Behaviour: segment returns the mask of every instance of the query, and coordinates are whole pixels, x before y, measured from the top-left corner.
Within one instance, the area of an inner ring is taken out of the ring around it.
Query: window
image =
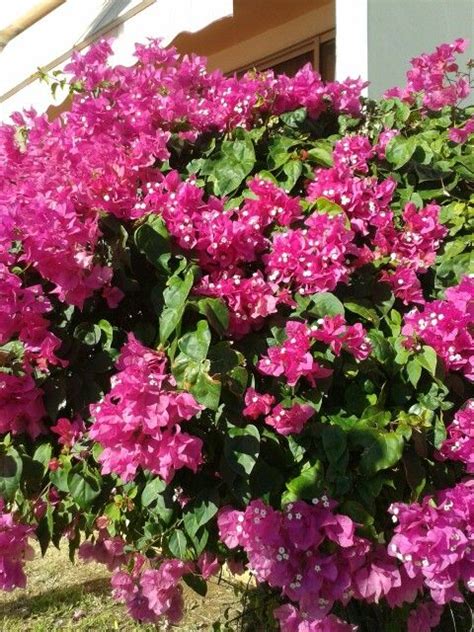
[[[298,70],[308,63],[321,74],[324,81],[333,81],[335,77],[335,34],[333,30],[326,33],[315,36],[296,45],[257,61],[247,66],[239,68],[234,71],[240,76],[250,69],[255,68],[261,71],[271,69],[278,73],[283,73],[293,77]]]

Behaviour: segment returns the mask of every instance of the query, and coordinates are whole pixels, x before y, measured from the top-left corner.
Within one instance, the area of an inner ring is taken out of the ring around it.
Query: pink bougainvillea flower
[[[445,300],[437,300],[426,303],[423,310],[413,309],[405,317],[402,332],[407,338],[407,345],[412,348],[418,339],[434,348],[448,370],[462,372],[468,380],[472,381],[474,377],[474,338],[472,334],[472,328],[474,321],[474,279],[465,276],[458,285],[445,290]]]
[[[37,387],[35,381],[29,373],[18,376],[0,372],[0,433],[11,432],[15,434],[25,433],[34,439],[46,430],[43,421],[46,414],[42,398],[42,390]]]
[[[444,460],[447,459],[463,462],[466,466],[466,471],[471,474],[474,473],[474,400],[470,399],[465,404],[463,408],[457,412],[447,430],[447,438],[440,447],[438,457]]]
[[[190,419],[202,409],[191,394],[177,391],[174,378],[166,372],[166,355],[143,347],[131,334],[127,343],[123,348],[117,364],[118,372],[112,380],[112,389],[100,403],[90,406],[94,421],[88,434],[105,448],[100,456],[104,473],[115,472],[125,480],[130,480],[135,475],[137,468],[141,467],[161,476],[168,483],[176,470],[186,466],[195,472],[201,462],[202,440],[181,431],[180,423]]]
[[[33,535],[33,527],[21,523],[16,520],[13,514],[6,511],[3,500],[0,497],[0,588],[6,591],[10,591],[16,588],[24,588],[26,585],[26,577],[23,569],[25,560],[31,560],[34,556],[33,548],[29,544],[27,539]]]
[[[83,434],[85,430],[84,422],[81,418],[77,417],[71,421],[66,418],[59,418],[54,426],[50,426],[52,431],[59,436],[58,441],[61,444],[67,447],[71,447]]]
[[[261,394],[252,388],[248,388],[244,396],[245,406],[243,410],[244,415],[252,419],[256,419],[262,415],[266,415],[271,412],[271,408],[275,401],[275,398],[269,394]]]
[[[306,423],[315,413],[314,409],[308,405],[293,404],[290,408],[285,408],[279,404],[273,408],[270,414],[265,417],[265,423],[274,428],[278,433],[283,435],[298,434],[302,431]]]

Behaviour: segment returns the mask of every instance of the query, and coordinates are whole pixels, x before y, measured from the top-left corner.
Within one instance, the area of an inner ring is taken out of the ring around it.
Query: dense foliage
[[[137,48],[137,63],[133,68],[111,67],[106,42],[75,58],[67,69],[73,99],[70,111],[53,121],[32,112],[14,115],[12,124],[0,127],[0,433],[0,586],[7,590],[25,585],[24,562],[31,554],[31,538],[37,537],[42,551],[68,538],[71,554],[103,562],[113,572],[113,592],[140,621],[179,621],[183,607],[181,579],[203,594],[208,580],[226,563],[233,573],[249,568],[260,588],[259,626],[290,632],[431,630],[470,627],[469,593],[474,589],[474,409],[467,390],[473,378],[473,281],[468,269],[472,243],[474,179],[473,109],[458,106],[469,93],[469,75],[458,71],[454,57],[467,46],[460,40],[413,60],[406,89],[394,89],[380,103],[361,99],[362,81],[326,84],[307,66],[293,78],[251,72],[239,79],[207,72],[203,60],[162,49],[156,41]],[[241,623],[223,618],[213,630],[235,630]]]

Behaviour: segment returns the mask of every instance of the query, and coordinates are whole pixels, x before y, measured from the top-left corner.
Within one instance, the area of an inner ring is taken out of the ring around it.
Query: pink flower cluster
[[[33,528],[27,525],[22,524],[17,521],[12,513],[5,512],[4,501],[0,497],[0,589],[10,591],[18,587],[24,588],[26,584],[26,579],[23,568],[25,561],[33,559],[34,553],[32,548],[28,543],[28,538],[32,536],[33,532]]]
[[[79,557],[86,562],[92,561],[105,565],[110,572],[128,563],[129,556],[124,551],[125,541],[120,536],[110,537],[106,529],[99,530],[99,535],[95,542],[87,541],[83,542],[79,548]]]
[[[212,297],[219,298],[227,304],[229,311],[229,334],[238,339],[251,331],[260,329],[263,325],[267,316],[276,312],[279,304],[292,303],[289,293],[286,289],[281,290],[277,284],[266,281],[262,273],[258,271],[246,277],[238,273],[232,274],[225,272],[204,276],[194,290],[196,294]]]
[[[386,225],[375,235],[374,242],[379,255],[390,258],[390,264],[397,266],[394,272],[384,271],[381,276],[381,280],[388,283],[396,297],[400,298],[407,305],[413,302],[424,304],[420,281],[415,273],[424,272],[433,264],[442,239],[447,235],[447,229],[439,223],[440,207],[432,203],[421,209],[417,209],[414,203],[407,203],[402,214],[404,225],[402,230],[397,230],[392,223]]]
[[[333,353],[337,356],[344,350],[351,354],[357,361],[363,361],[369,357],[372,347],[366,331],[360,322],[353,325],[348,325],[343,316],[339,314],[334,316],[326,316],[317,322],[311,329],[311,337],[328,345]]]
[[[384,596],[392,606],[414,600],[422,582],[413,582],[395,560],[388,556],[383,545],[374,545],[355,534],[356,524],[347,516],[335,512],[336,503],[324,495],[308,503],[301,501],[287,504],[281,512],[258,500],[253,500],[243,512],[227,506],[221,509],[217,518],[221,540],[231,549],[242,547],[248,558],[248,567],[258,582],[267,582],[271,587],[280,589],[283,597],[298,604],[298,609],[289,605],[275,611],[283,630],[302,632],[351,628],[329,627],[343,624],[328,615],[336,601],[345,605],[353,598],[377,604]]]
[[[302,613],[294,606],[290,604],[285,604],[274,610],[274,615],[280,625],[281,632],[356,632],[358,628],[356,626],[343,622],[334,615],[329,615],[321,620],[314,620],[308,619],[306,613]]]
[[[456,127],[449,129],[448,136],[450,140],[456,143],[461,144],[465,143],[474,133],[474,117],[472,117],[461,127]]]
[[[100,456],[103,473],[114,472],[127,481],[133,479],[139,466],[159,475],[167,482],[172,479],[176,470],[186,466],[195,472],[201,462],[202,440],[182,431],[180,423],[190,419],[202,409],[191,394],[176,391],[174,378],[166,372],[167,359],[164,353],[154,351],[143,346],[130,334],[117,363],[118,372],[112,379],[112,388],[102,401],[91,406],[93,422],[89,432],[90,436],[105,448]]]
[[[265,229],[272,224],[286,226],[300,217],[301,209],[298,198],[292,198],[269,180],[255,178],[248,183],[249,189],[253,196],[246,199],[241,208],[225,211],[222,201],[212,196],[205,200],[203,191],[191,179],[182,183],[177,172],[171,172],[161,184],[151,185],[144,199],[147,205],[162,216],[169,231],[181,248],[195,253],[203,270],[207,273],[194,291],[202,295],[221,298],[228,305],[230,314],[229,333],[239,337],[261,326],[266,316],[275,312],[279,303],[288,301],[288,289],[279,287],[270,277],[265,278],[260,270],[248,275],[244,267],[257,261],[268,248],[269,241],[264,235]]]
[[[426,496],[421,503],[410,504],[394,503],[389,509],[396,524],[395,533],[388,547],[388,554],[402,561],[408,577],[416,581],[420,581],[429,591],[434,602],[441,605],[445,604],[452,600],[461,601],[460,585],[463,584],[467,590],[474,592],[474,480],[457,484],[457,487],[439,492],[436,498]]]
[[[13,124],[0,127],[1,181],[0,187],[1,243],[7,253],[13,241],[21,241],[21,252],[9,258],[8,264],[18,260],[34,267],[44,279],[52,283],[60,300],[80,307],[94,291],[101,290],[113,306],[120,298],[112,286],[112,270],[97,249],[101,236],[98,224],[101,213],[109,213],[124,219],[136,219],[149,211],[149,197],[138,183],[154,184],[156,177],[155,161],[169,158],[167,143],[173,133],[191,141],[204,131],[224,131],[240,126],[249,127],[264,117],[305,106],[313,117],[328,109],[356,114],[360,111],[360,93],[365,84],[360,81],[324,84],[318,74],[306,66],[293,78],[275,76],[271,71],[261,74],[250,73],[241,78],[227,77],[220,72],[207,72],[204,59],[194,56],[180,58],[175,49],[164,49],[154,40],[136,47],[137,64],[129,68],[109,66],[108,61],[112,51],[107,41],[91,47],[85,54],[75,54],[66,69],[74,83],[85,90],[72,103],[71,110],[52,122],[32,111],[12,116]],[[294,213],[296,202],[291,201],[283,213]],[[276,195],[276,209],[282,207]]]
[[[406,344],[410,347],[416,347],[417,339],[434,348],[439,357],[443,360],[447,369],[451,371],[461,371],[469,381],[474,379],[474,338],[472,334],[472,329],[474,322],[474,280],[466,275],[458,285],[445,290],[445,299],[426,303],[421,311],[417,309],[411,310],[405,317],[402,332],[408,339]]]
[[[397,97],[409,102],[414,102],[415,93],[421,93],[423,106],[429,110],[438,111],[447,106],[455,106],[470,94],[470,87],[468,79],[463,76],[457,76],[458,67],[455,55],[465,52],[468,46],[468,41],[460,38],[449,44],[440,44],[433,53],[420,55],[411,60],[411,68],[407,73],[407,85],[403,88],[392,88],[385,93],[385,97]]]
[[[58,443],[68,448],[72,447],[83,435],[85,431],[84,423],[82,419],[77,417],[71,421],[66,418],[60,418],[57,420],[55,425],[51,426],[51,431],[58,435]]]
[[[287,338],[282,344],[269,347],[267,355],[260,359],[257,366],[261,373],[278,377],[283,375],[290,386],[294,386],[300,378],[304,377],[314,386],[317,379],[326,378],[333,372],[315,362],[310,351],[312,330],[304,323],[290,320],[285,324],[285,331]]]
[[[40,285],[22,287],[22,283],[19,277],[8,270],[7,266],[0,263],[0,300],[2,307],[0,315],[0,345],[4,344],[16,337],[24,344],[28,359],[39,364],[39,368],[45,368],[47,363],[57,364],[58,360],[54,354],[60,344],[60,340],[55,335],[48,331],[49,322],[43,315],[51,310],[51,303],[45,296]]]
[[[244,416],[254,420],[261,416],[265,415],[265,423],[275,428],[278,433],[284,435],[295,434],[299,434],[308,420],[314,415],[315,411],[312,407],[306,404],[294,404],[289,407],[285,407],[279,404],[272,408],[276,398],[269,394],[261,394],[252,388],[248,388],[245,394],[244,400],[246,405],[243,411]]]
[[[339,356],[344,349],[360,361],[364,360],[370,355],[371,347],[367,333],[361,324],[348,325],[342,315],[334,316],[326,316],[310,327],[306,324],[298,321],[288,320],[285,326],[286,340],[281,344],[269,347],[267,354],[260,359],[257,366],[261,373],[277,377],[284,376],[289,386],[295,386],[300,378],[306,378],[314,387],[317,379],[323,379],[332,375],[332,370],[322,366],[315,362],[310,350],[314,339],[328,345],[335,355]]]
[[[366,176],[368,170],[367,161],[374,156],[374,151],[367,138],[360,136],[349,136],[336,142],[333,153],[333,167],[325,169],[321,168],[316,171],[314,181],[308,186],[307,195],[308,201],[313,202],[321,198],[325,198],[340,206],[349,219],[352,230],[366,236],[371,228],[380,229],[391,222],[392,217],[389,207],[396,185],[394,180],[388,178],[379,183],[375,177]],[[351,254],[364,255],[355,251]]]
[[[465,404],[462,409],[457,412],[452,422],[447,430],[448,436],[441,446],[439,452],[439,458],[460,461],[466,465],[466,471],[472,475],[474,472],[474,399],[470,399]]]
[[[183,576],[192,571],[192,565],[176,559],[171,559],[163,561],[158,569],[143,569],[145,559],[137,559],[133,571],[129,573],[120,570],[115,572],[111,580],[114,598],[126,604],[129,614],[135,619],[143,623],[156,623],[163,617],[172,624],[176,624],[182,619],[184,602],[180,582]]]
[[[314,409],[310,405],[297,403],[288,408],[284,407],[280,404],[274,407],[270,414],[265,417],[265,423],[275,429],[278,433],[283,435],[298,434],[302,431],[306,423],[315,413]]]
[[[424,603],[422,603],[410,612],[407,622],[407,632],[429,632],[439,624],[443,608],[431,601]]]
[[[34,439],[45,430],[43,420],[46,413],[42,399],[42,390],[37,387],[35,381],[29,372],[17,376],[0,371],[0,433],[10,432],[14,434],[26,433]]]
[[[269,280],[280,284],[302,295],[334,290],[339,283],[347,281],[349,276],[349,270],[346,259],[350,251],[350,243],[353,237],[352,231],[348,230],[341,215],[331,215],[324,213],[314,213],[305,220],[305,228],[290,229],[285,232],[277,232],[273,234],[270,252],[262,257]]]

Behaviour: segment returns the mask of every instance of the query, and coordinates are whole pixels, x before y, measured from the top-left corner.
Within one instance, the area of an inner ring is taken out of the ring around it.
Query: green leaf
[[[184,533],[181,529],[174,529],[168,542],[168,547],[173,556],[179,559],[186,559],[187,543],[186,537]]]
[[[335,464],[343,457],[346,451],[347,441],[346,433],[338,426],[325,426],[322,431],[322,440],[324,449],[330,463]]]
[[[99,475],[93,475],[90,470],[74,470],[74,469],[69,472],[68,479],[68,488],[73,499],[81,509],[88,509],[91,505],[94,499],[99,495],[101,490]]]
[[[196,380],[190,389],[190,391],[200,404],[211,410],[217,410],[219,404],[222,385],[220,381],[212,377],[204,370],[199,370]]]
[[[417,358],[412,358],[414,359],[410,360],[406,366],[409,379],[414,388],[416,387],[420,378],[422,370],[422,366]]]
[[[424,345],[422,352],[417,355],[417,359],[420,365],[424,367],[433,377],[436,373],[437,361],[437,355],[435,350],[431,346]]]
[[[317,146],[309,150],[308,153],[309,156],[312,161],[324,167],[331,167],[333,163],[332,156],[332,144],[327,142],[322,141],[318,142]]]
[[[207,582],[201,577],[195,574],[187,574],[183,576],[184,582],[195,592],[200,596],[205,597],[207,593]]]
[[[456,172],[460,174],[463,178],[470,182],[474,181],[474,154],[470,154],[468,155],[459,157],[456,162],[454,166]]]
[[[405,138],[404,136],[399,135],[391,139],[388,144],[385,152],[386,158],[393,166],[397,170],[406,164],[412,157],[416,149],[417,144],[416,137]]]
[[[185,528],[187,533],[192,537],[194,537],[199,529],[206,524],[216,515],[218,508],[217,504],[210,497],[204,498],[194,502],[192,506],[187,505],[183,518]]]
[[[169,279],[167,288],[164,291],[163,295],[165,306],[160,317],[160,340],[163,345],[181,322],[183,316],[187,298],[194,282],[194,276],[192,270],[188,269],[183,280],[180,276],[173,276]]]
[[[318,460],[312,465],[306,464],[304,468],[298,476],[287,482],[286,486],[291,495],[285,495],[285,501],[302,499],[309,500],[319,496],[323,490],[325,485],[324,474],[324,469],[322,463]]]
[[[19,489],[23,467],[22,461],[19,454],[16,449],[10,447],[6,453],[0,453],[0,498],[11,501],[14,497],[17,490]]]
[[[442,443],[446,440],[447,432],[446,427],[442,418],[440,415],[436,415],[435,419],[433,437],[433,443],[435,448],[438,449],[440,448]]]
[[[319,197],[314,203],[317,210],[321,213],[323,213],[331,216],[336,215],[345,215],[344,211],[341,206],[331,200],[324,197]]]
[[[293,128],[297,128],[306,120],[307,116],[307,112],[306,108],[302,107],[290,112],[285,113],[279,116],[283,122],[286,126]]]
[[[162,217],[156,214],[150,214],[142,225],[136,231],[134,237],[137,247],[147,258],[150,263],[156,267],[166,268],[166,261],[170,251],[170,238],[166,226]]]
[[[344,301],[344,308],[349,311],[358,315],[378,326],[379,322],[379,318],[376,311],[373,307],[371,301],[364,299],[352,299],[349,301]]]
[[[74,331],[74,337],[89,346],[93,346],[99,343],[101,336],[101,329],[98,325],[90,323],[83,322],[76,327]]]
[[[179,349],[190,358],[198,362],[206,359],[211,339],[211,335],[207,321],[202,320],[197,323],[196,330],[185,334],[178,342]]]
[[[102,345],[104,350],[110,350],[112,347],[113,338],[114,332],[113,327],[110,322],[104,319],[98,321],[98,325],[102,331],[105,337],[105,339]]]
[[[415,501],[418,499],[424,488],[426,483],[426,472],[421,460],[413,449],[410,449],[403,457],[403,464],[405,471],[407,481],[413,492],[412,500]]]
[[[302,173],[302,169],[303,169],[301,161],[297,160],[289,160],[283,167],[283,172],[286,177],[282,182],[283,187],[286,192],[290,192],[296,184]]]
[[[43,465],[44,469],[47,468],[52,456],[52,445],[47,442],[46,443],[42,443],[37,446],[33,455],[33,460],[37,461]]]
[[[249,476],[256,464],[260,451],[260,434],[257,428],[252,424],[242,427],[231,427],[228,431],[224,445],[224,455],[227,462],[233,471],[237,474],[244,477]]]
[[[300,143],[297,139],[283,136],[276,136],[268,146],[268,167],[271,171],[277,169],[285,164],[289,160],[291,155],[290,148]]]
[[[207,317],[209,323],[215,330],[221,336],[225,334],[229,325],[229,315],[228,308],[222,300],[218,298],[213,298],[207,297],[198,301],[198,307],[201,313]]]
[[[143,490],[141,497],[141,502],[143,507],[147,507],[152,504],[165,489],[167,485],[158,477],[147,482]]]
[[[339,314],[344,315],[345,312],[343,303],[333,294],[328,292],[321,292],[310,296],[311,302],[312,303],[311,308],[306,311],[315,316],[322,317],[327,315],[332,316]]]
[[[219,375],[227,374],[235,368],[239,366],[241,355],[234,349],[229,341],[222,341],[210,347],[209,355],[209,359],[211,363],[211,370],[212,374],[221,374]]]
[[[369,444],[365,449],[361,457],[360,464],[360,468],[363,474],[371,475],[381,470],[389,468],[396,464],[401,458],[404,446],[404,441],[403,437],[393,432],[385,433],[372,433]]]
[[[41,518],[36,529],[35,530],[35,534],[38,539],[42,555],[44,556],[52,539],[54,530],[54,523],[53,508],[48,502],[45,515]]]
[[[256,160],[253,143],[248,133],[241,129],[241,138],[235,140],[223,141],[220,154],[217,159],[209,159],[203,166],[201,173],[209,176],[209,180],[213,183],[214,193],[219,196],[225,196],[235,191],[254,167]]]
[[[374,517],[366,510],[362,504],[354,500],[347,500],[341,505],[340,509],[341,513],[348,515],[355,523],[361,524],[365,526],[371,526],[374,522]]]

